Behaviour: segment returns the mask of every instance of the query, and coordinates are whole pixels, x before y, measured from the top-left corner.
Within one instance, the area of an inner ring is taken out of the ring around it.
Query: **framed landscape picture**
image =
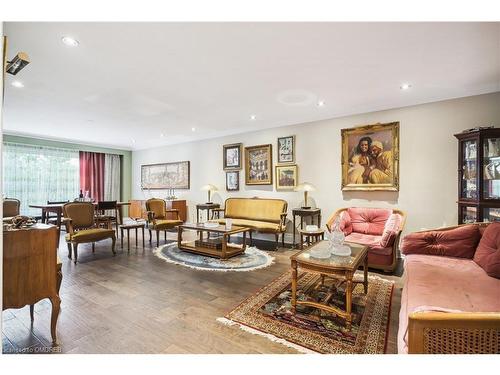
[[[245,147],[245,183],[248,185],[272,185],[272,176],[273,172],[272,159],[272,147],[271,143],[266,145],[262,145],[249,147]]]
[[[342,190],[346,191],[353,190],[371,191],[376,190],[399,191],[399,122],[393,122],[382,124],[378,123],[376,124],[341,130],[342,142]]]
[[[180,161],[182,162],[162,163],[158,164],[142,165],[141,168],[141,189],[190,189],[190,161]]]
[[[298,165],[287,165],[285,166],[276,166],[276,190],[293,190],[297,186],[298,174]]]
[[[230,172],[226,172],[226,190],[229,191],[239,191],[239,171],[228,171]]]
[[[279,137],[277,142],[278,150],[278,163],[295,163],[295,136],[288,136],[286,137]]]
[[[223,146],[223,170],[240,170],[242,167],[241,153],[242,149],[242,143],[238,143],[236,144],[229,144]]]

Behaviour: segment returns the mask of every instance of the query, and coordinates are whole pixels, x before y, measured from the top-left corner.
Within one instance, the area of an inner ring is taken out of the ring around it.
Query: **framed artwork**
[[[141,165],[141,189],[190,189],[190,161],[182,161],[180,162],[165,163],[146,165]]]
[[[242,146],[241,142],[236,144],[229,144],[223,146],[223,170],[240,170],[242,166],[241,156]]]
[[[276,166],[276,190],[293,190],[297,186],[298,174],[298,165],[286,165],[284,166]]]
[[[230,172],[226,172],[226,190],[229,191],[239,191],[239,171],[228,171]]]
[[[376,190],[395,191],[399,191],[399,121],[390,123],[369,125],[341,130],[342,144],[342,190],[347,191],[351,190],[372,191]]]
[[[288,136],[286,137],[279,137],[277,141],[278,151],[278,163],[295,163],[295,136]]]
[[[272,185],[272,176],[273,172],[272,165],[272,147],[271,143],[266,145],[261,145],[249,147],[245,147],[245,183],[248,185]]]

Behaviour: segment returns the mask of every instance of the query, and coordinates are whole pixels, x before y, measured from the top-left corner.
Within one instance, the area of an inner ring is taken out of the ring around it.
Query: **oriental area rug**
[[[212,257],[195,254],[180,250],[177,246],[177,242],[173,242],[159,247],[154,250],[154,254],[159,258],[169,263],[175,264],[189,268],[198,270],[228,272],[239,272],[252,271],[270,266],[274,263],[274,258],[265,252],[254,247],[247,247],[243,254],[224,260]]]
[[[370,275],[368,292],[365,296],[362,284],[357,284],[353,291],[353,302],[352,309],[354,316],[351,329],[347,329],[343,319],[330,313],[307,306],[297,305],[297,314],[291,313],[291,274],[287,272],[241,303],[224,317],[216,320],[230,326],[234,325],[248,332],[264,336],[273,341],[280,343],[304,353],[357,354],[383,354],[386,349],[392,294],[394,282]],[[324,284],[320,285],[320,276],[304,272],[298,280],[297,295],[298,300],[321,300],[330,292],[334,292],[329,304],[345,309],[345,284],[338,280],[327,278]],[[362,275],[355,275],[361,279]]]

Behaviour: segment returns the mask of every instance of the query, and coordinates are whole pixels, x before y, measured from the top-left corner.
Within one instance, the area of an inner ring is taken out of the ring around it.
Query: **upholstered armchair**
[[[71,260],[71,251],[73,246],[74,263],[77,264],[78,250],[78,245],[82,243],[92,243],[92,251],[95,252],[95,242],[110,238],[112,241],[112,253],[116,255],[115,248],[116,236],[114,231],[111,226],[111,221],[107,221],[107,228],[102,228],[98,226],[95,215],[94,205],[89,202],[73,202],[63,205],[63,214],[66,219],[65,222],[67,234],[65,237],[68,247],[68,256]]]
[[[166,231],[175,227],[183,223],[179,215],[179,210],[175,209],[166,209],[166,202],[162,199],[155,198],[151,198],[146,201],[147,218],[149,234],[149,241],[152,242],[152,231],[156,231],[156,236],[157,248],[159,245],[159,232],[163,230],[165,241],[166,239]],[[167,213],[171,213],[176,217],[173,219],[167,218]]]
[[[337,210],[328,220],[326,226],[330,232],[337,217],[340,217],[340,228],[344,233],[346,241],[369,246],[368,257],[368,264],[370,268],[378,269],[388,272],[393,272],[397,265],[397,257],[400,237],[406,221],[406,215],[403,211],[395,209],[350,207]]]
[[[20,201],[17,199],[11,198],[7,198],[3,200],[3,221],[4,223],[8,223],[12,221],[12,218],[20,214]]]

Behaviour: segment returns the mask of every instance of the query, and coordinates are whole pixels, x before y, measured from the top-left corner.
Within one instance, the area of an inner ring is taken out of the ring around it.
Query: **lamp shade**
[[[300,184],[294,189],[297,191],[314,191],[316,190],[315,186],[310,183],[306,182]]]
[[[204,185],[201,189],[203,191],[217,191],[218,189],[217,187],[211,184],[206,184],[208,185]]]

